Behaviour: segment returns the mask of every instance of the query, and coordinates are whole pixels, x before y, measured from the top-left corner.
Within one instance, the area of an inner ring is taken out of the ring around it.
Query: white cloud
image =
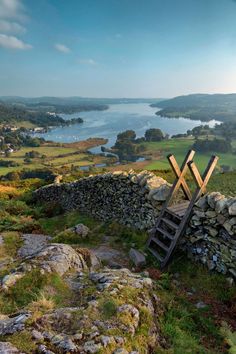
[[[90,58],[86,59],[79,59],[79,63],[82,64],[93,65],[97,65],[97,62],[93,59]]]
[[[27,18],[26,13],[25,7],[23,5],[21,0],[0,0],[0,47],[11,49],[15,49],[22,50],[31,49],[32,47],[31,45],[26,43],[22,40],[14,36],[9,34],[22,34],[26,32],[26,28],[19,23],[23,22],[24,23]]]
[[[7,48],[7,49],[11,49],[24,50],[31,49],[32,47],[31,45],[26,43],[14,36],[9,36],[4,34],[0,34],[0,47]]]
[[[5,18],[10,19],[14,18],[15,19],[22,20],[26,18],[25,11],[25,9],[21,1],[22,0],[0,0],[0,18]]]
[[[0,30],[1,32],[10,33],[14,33],[21,34],[26,32],[26,29],[21,25],[15,22],[5,21],[7,20],[1,20],[0,18]]]
[[[63,53],[69,53],[71,51],[70,48],[69,48],[66,46],[62,44],[58,43],[59,44],[55,44],[55,46],[54,46],[56,50],[57,50]]]

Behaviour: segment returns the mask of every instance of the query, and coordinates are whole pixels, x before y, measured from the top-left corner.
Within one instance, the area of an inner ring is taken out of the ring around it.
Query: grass
[[[63,214],[63,218],[61,215],[55,216],[51,218],[46,217],[41,219],[39,219],[39,222],[44,233],[56,236],[61,232],[77,224],[82,223],[89,227],[94,227],[99,223],[92,219],[92,218],[77,211],[74,211]]]
[[[151,155],[153,160],[145,168],[149,170],[165,169],[169,168],[169,164],[166,158],[167,154],[173,153],[175,156],[178,163],[181,164],[187,152],[191,147],[195,139],[178,138],[180,139],[172,139],[164,141],[158,142],[153,142],[143,143],[146,149],[145,154],[149,156]],[[219,159],[218,166],[222,165],[226,165],[230,166],[236,170],[236,155],[232,153],[218,153]],[[203,172],[205,168],[212,153],[196,153],[194,159],[201,172]],[[233,146],[235,146],[235,141],[233,141]],[[158,158],[156,156],[159,154]]]
[[[161,329],[166,338],[173,353],[181,354],[184,353],[226,353],[219,324],[223,319],[226,321],[233,321],[235,315],[229,309],[227,313],[227,305],[235,302],[236,286],[230,287],[222,274],[210,273],[201,265],[195,264],[183,257],[176,255],[175,259],[169,267],[168,271],[162,275],[161,279],[158,284],[157,294],[161,299],[165,307],[160,323]],[[201,300],[208,305],[202,309],[196,308],[195,304]],[[172,279],[174,274],[178,274],[176,286]],[[188,295],[190,291],[193,295]]]
[[[48,157],[56,157],[56,156],[65,154],[70,153],[75,153],[78,151],[74,148],[69,148],[54,146],[41,146],[39,147],[23,147],[18,151],[15,152],[11,155],[15,158],[23,159],[26,153],[27,153],[33,150],[38,152],[41,155],[45,155]]]
[[[18,232],[13,232],[9,231],[7,232],[3,232],[2,234],[4,241],[4,253],[7,255],[15,258],[17,256],[17,252],[20,247],[21,247],[23,242],[22,241]]]
[[[9,336],[2,336],[2,338],[0,337],[1,340],[4,341],[9,342],[13,344],[13,346],[16,346],[18,350],[22,352],[27,354],[31,354],[35,352],[37,348],[36,344],[35,343],[32,338],[32,335],[30,331],[24,330],[25,331],[17,332]]]
[[[105,229],[107,234],[114,236],[115,236],[113,240],[114,246],[118,246],[121,242],[125,249],[129,250],[132,246],[140,250],[144,250],[146,246],[145,247],[148,237],[148,236],[147,232],[134,229],[120,224],[116,222],[109,222],[104,225],[104,229]]]
[[[232,300],[236,295],[236,285],[229,287],[225,277],[218,273],[210,273],[205,266],[201,265],[197,265],[194,263],[186,260],[183,256],[178,259],[178,257],[176,254],[175,261],[170,264],[169,271],[171,273],[179,273],[179,279],[184,286],[189,288],[193,288],[197,291],[199,291],[199,295],[203,296],[207,296],[215,299],[219,301],[224,301],[226,302]]]
[[[0,293],[0,312],[4,314],[8,314],[19,310],[28,306],[31,310],[35,309],[39,310],[39,306],[42,309],[46,302],[47,301],[42,302],[42,294],[47,294],[50,298],[51,303],[55,304],[55,306],[66,306],[70,301],[73,296],[72,290],[68,286],[64,280],[56,273],[45,274],[41,274],[40,270],[36,268],[30,272],[26,273],[22,278],[18,280],[14,286],[9,289],[7,293]]]
[[[114,316],[116,315],[117,311],[117,305],[114,301],[110,299],[108,300],[104,299],[101,303],[100,306],[100,310],[104,319],[109,319]]]

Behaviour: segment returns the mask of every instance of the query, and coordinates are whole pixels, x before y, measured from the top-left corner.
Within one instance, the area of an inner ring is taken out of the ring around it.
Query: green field
[[[92,165],[96,163],[100,163],[104,162],[104,157],[97,156],[82,152],[78,152],[78,149],[74,147],[42,146],[40,147],[22,147],[19,151],[12,153],[10,157],[0,157],[0,159],[4,160],[13,161],[19,164],[19,166],[13,167],[0,167],[0,175],[4,175],[10,172],[17,171],[24,169],[28,169],[32,170],[40,168],[50,167],[54,167],[71,166],[72,164],[75,166],[81,166]],[[40,155],[44,155],[44,158],[33,158],[30,163],[24,163],[25,154],[33,150],[33,151],[37,151]]]
[[[145,155],[149,155],[153,158],[145,168],[149,170],[166,169],[170,167],[166,156],[171,153],[174,154],[178,163],[181,164],[187,152],[191,147],[194,141],[193,139],[188,139],[185,138],[181,139],[172,139],[164,141],[158,142],[151,142],[142,144],[146,147]],[[221,153],[216,155],[220,156],[219,157],[218,166],[225,165],[229,166],[233,169],[236,169],[236,154],[230,153]],[[200,171],[204,170],[208,162],[210,157],[213,153],[196,153],[194,160],[196,163]],[[155,154],[159,152],[161,157],[155,159]],[[236,148],[236,141],[233,141],[232,146]]]

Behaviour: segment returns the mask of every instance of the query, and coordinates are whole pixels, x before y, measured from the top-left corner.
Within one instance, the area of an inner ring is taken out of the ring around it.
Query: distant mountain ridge
[[[182,96],[178,96],[174,98],[166,100],[161,101],[151,105],[153,107],[163,108],[155,114],[171,118],[176,117],[182,117],[189,118],[194,120],[209,121],[213,119],[224,122],[236,122],[236,92],[231,94],[193,94]]]
[[[67,97],[41,96],[43,97],[32,97],[10,96],[0,96],[0,101],[7,103],[16,104],[27,104],[25,105],[34,104],[40,104],[45,103],[53,105],[53,104],[60,105],[65,105],[86,104],[88,103],[93,104],[97,103],[98,104],[105,104],[134,103],[145,102],[150,104],[153,103],[158,102],[163,100],[163,98],[95,98],[75,96]]]

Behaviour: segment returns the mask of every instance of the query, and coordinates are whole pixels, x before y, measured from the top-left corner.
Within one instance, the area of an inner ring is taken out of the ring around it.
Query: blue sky
[[[115,97],[170,97],[178,95],[199,92],[236,92],[236,1],[229,0],[38,0],[0,0],[0,95],[39,96],[43,95],[60,96]]]

